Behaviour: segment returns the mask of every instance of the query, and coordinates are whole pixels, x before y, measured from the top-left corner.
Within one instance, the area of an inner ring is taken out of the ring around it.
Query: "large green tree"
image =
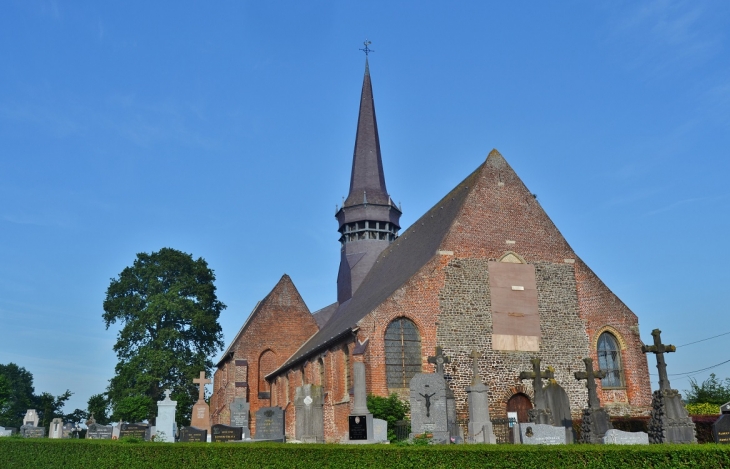
[[[22,419],[28,409],[36,407],[36,396],[34,395],[33,376],[30,372],[14,363],[10,363],[6,365],[0,364],[0,374],[8,390],[5,399],[5,404],[0,407],[0,426],[18,427],[22,425]]]
[[[105,394],[101,393],[93,395],[88,399],[87,406],[87,413],[89,416],[93,416],[96,423],[103,425],[109,424],[111,420],[109,414],[109,402]]]
[[[197,387],[192,381],[202,370],[211,371],[213,364],[210,357],[223,348],[222,333],[218,318],[225,305],[216,298],[215,274],[201,257],[194,261],[193,256],[168,247],[157,252],[138,254],[133,266],[125,268],[116,279],[112,279],[106,294],[103,318],[107,328],[118,322],[121,326],[114,349],[118,357],[115,376],[111,379],[107,393],[113,412],[112,418],[133,421],[154,417],[156,413],[156,401],[163,399],[164,389],[172,389],[172,399],[177,401],[177,422],[185,425],[189,424],[192,405],[197,399]]]

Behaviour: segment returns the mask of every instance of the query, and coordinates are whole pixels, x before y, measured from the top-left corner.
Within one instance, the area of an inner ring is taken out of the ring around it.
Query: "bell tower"
[[[369,51],[367,40],[365,44],[366,60],[362,89],[349,192],[348,196],[335,215],[338,221],[341,247],[341,259],[337,282],[338,292],[338,303],[341,304],[351,298],[375,262],[379,255],[398,235],[401,211],[392,201],[386,190],[368,60],[367,55]]]

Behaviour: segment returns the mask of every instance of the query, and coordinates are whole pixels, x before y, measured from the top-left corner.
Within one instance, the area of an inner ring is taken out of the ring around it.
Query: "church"
[[[599,382],[598,395],[610,415],[648,415],[652,395],[647,360],[642,351],[637,317],[580,259],[503,156],[494,149],[478,167],[411,226],[401,232],[399,207],[394,204],[386,189],[369,67],[366,59],[348,197],[336,211],[341,255],[336,302],[312,313],[287,274],[257,304],[217,364],[210,403],[211,424],[230,424],[230,402],[243,396],[250,402],[250,432],[255,433],[255,412],[262,407],[277,406],[284,409],[286,438],[295,438],[296,411],[294,401],[297,388],[306,384],[321,386],[323,399],[324,441],[336,442],[346,438],[353,399],[353,363],[365,363],[367,393],[386,397],[393,393],[408,401],[410,380],[415,374],[435,371],[430,359],[438,345],[446,357],[445,376],[456,401],[458,418],[465,419],[468,413],[465,388],[472,382],[472,351],[479,351],[478,371],[489,390],[489,405],[492,418],[503,418],[513,411],[525,422],[534,397],[531,382],[519,380],[519,372],[531,370],[531,358],[540,357],[543,367],[552,366],[556,381],[567,391],[574,419],[579,417],[588,400],[585,381],[576,380],[573,373],[584,369],[583,358],[590,357],[607,375]]]

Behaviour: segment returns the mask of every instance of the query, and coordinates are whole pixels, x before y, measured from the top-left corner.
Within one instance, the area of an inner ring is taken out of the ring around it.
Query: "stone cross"
[[[198,402],[204,402],[204,386],[207,384],[211,383],[211,380],[205,378],[205,371],[201,371],[200,373],[200,377],[193,380],[194,384],[199,384],[199,397]]]
[[[428,363],[435,364],[436,366],[436,373],[443,375],[444,373],[444,364],[452,362],[448,356],[443,355],[442,348],[443,347],[437,346],[435,350],[436,350],[436,355],[433,357],[428,357]]]
[[[534,396],[535,404],[535,408],[544,410],[546,405],[544,397],[542,381],[543,378],[548,379],[555,376],[549,371],[545,372],[540,372],[540,365],[541,361],[540,358],[533,358],[531,361],[533,368],[533,372],[528,372],[524,371],[519,373],[519,380],[532,379],[533,381]]]
[[[600,401],[597,394],[596,379],[602,379],[606,377],[606,372],[599,369],[598,371],[594,371],[592,362],[592,358],[584,358],[586,370],[585,372],[575,372],[574,375],[576,380],[587,380],[586,385],[588,389],[588,394],[589,398],[588,405],[590,409],[596,409],[600,408]]]
[[[171,390],[169,389],[164,390],[165,400],[172,400],[170,399],[171,395]]]
[[[676,347],[673,345],[662,345],[660,336],[661,332],[659,329],[653,329],[652,334],[654,341],[654,345],[650,346],[642,345],[641,349],[644,354],[650,352],[656,354],[657,364],[657,368],[659,372],[659,390],[666,390],[671,389],[666,369],[666,363],[663,354],[676,351]]]
[[[473,379],[471,385],[473,386],[478,384],[482,381],[479,374],[478,363],[478,359],[482,357],[481,353],[474,349],[469,356],[472,360]]]

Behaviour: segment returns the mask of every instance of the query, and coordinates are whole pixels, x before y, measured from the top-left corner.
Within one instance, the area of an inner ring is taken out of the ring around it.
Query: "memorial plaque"
[[[541,444],[546,445],[566,444],[566,433],[564,427],[544,424],[526,423],[519,423],[522,444],[535,445]]]
[[[180,432],[180,442],[207,442],[207,430],[203,429],[199,429],[194,427],[184,427]]]
[[[120,427],[119,438],[132,437],[141,439],[145,439],[148,428],[148,425],[139,423],[132,424],[126,423],[122,423]]]
[[[214,442],[241,441],[243,434],[243,429],[240,427],[234,427],[221,424],[216,424],[211,427],[211,441]]]
[[[274,440],[283,442],[285,438],[284,423],[284,413],[283,409],[277,406],[278,407],[261,407],[256,413],[256,429],[255,440]]]
[[[86,437],[88,439],[112,439],[113,427],[111,426],[107,426],[94,423],[89,425],[87,430]]]
[[[37,427],[33,426],[23,425],[20,429],[21,435],[25,438],[44,438],[46,435],[46,431],[44,427]]]
[[[351,415],[349,418],[349,440],[367,440],[367,421],[366,416],[355,416]]]

